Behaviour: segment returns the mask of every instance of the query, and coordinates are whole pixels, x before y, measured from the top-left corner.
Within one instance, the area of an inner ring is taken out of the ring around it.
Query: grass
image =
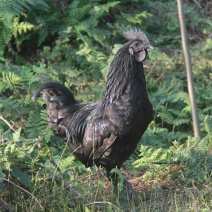
[[[76,212],[81,211],[91,212],[98,211],[125,211],[160,212],[166,212],[170,211],[183,212],[210,212],[212,209],[212,182],[208,182],[200,185],[191,182],[188,186],[182,179],[182,167],[177,166],[175,165],[174,169],[170,169],[169,173],[159,174],[160,177],[152,177],[149,179],[143,179],[143,175],[139,176],[130,176],[130,181],[133,185],[135,191],[133,200],[129,201],[125,198],[121,197],[122,194],[120,192],[120,198],[114,195],[112,187],[105,176],[103,170],[92,170],[85,174],[79,176],[70,182],[71,187],[81,194],[82,198],[77,197],[73,192],[67,190],[64,185],[58,184],[53,180],[46,178],[38,182],[34,182],[33,189],[31,194],[27,193],[25,189],[14,183],[8,183],[4,194],[0,194],[0,203],[1,201],[0,211],[61,211],[72,211]],[[122,170],[126,178],[128,174],[128,169]]]

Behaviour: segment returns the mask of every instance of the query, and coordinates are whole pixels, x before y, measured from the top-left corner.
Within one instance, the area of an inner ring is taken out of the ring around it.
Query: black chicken
[[[78,103],[70,90],[61,84],[52,82],[41,85],[35,92],[32,99],[35,100],[39,93],[45,89],[43,96],[45,100],[48,116],[48,121],[55,133],[60,136],[68,139],[70,147],[77,159],[88,167],[95,165],[106,168],[108,178],[113,181],[115,187],[118,181],[116,174],[109,174],[114,167],[120,168],[124,162],[128,159],[133,152],[146,129],[153,118],[153,109],[147,95],[144,71],[142,62],[147,56],[147,49],[152,48],[145,34],[139,30],[130,30],[123,33],[129,41],[118,50],[110,66],[109,72],[106,84],[106,89],[102,97],[99,101],[95,102]],[[125,180],[125,189],[131,196],[132,192],[132,187],[130,183]]]

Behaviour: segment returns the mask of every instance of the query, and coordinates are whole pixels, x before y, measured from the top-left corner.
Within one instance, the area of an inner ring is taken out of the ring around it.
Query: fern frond
[[[3,89],[9,88],[13,88],[12,89],[17,86],[21,86],[21,80],[20,76],[13,72],[4,72],[3,70],[2,74],[2,78],[1,80],[3,87],[4,85]]]
[[[48,7],[44,0],[3,0],[5,1],[0,1],[0,31],[1,29],[0,38],[0,56],[4,54],[4,49],[11,39],[13,35],[17,38],[18,33],[21,34],[30,30],[34,27],[32,24],[25,22],[19,22],[19,17],[24,15],[26,11],[31,9],[31,7],[40,6],[40,9],[47,9]]]
[[[20,18],[19,17],[15,17],[17,18],[14,18],[13,25],[11,30],[13,34],[13,35],[16,39],[17,36],[27,32],[28,31],[32,30],[34,27],[34,25],[26,22],[20,22]]]
[[[20,110],[22,107],[18,99],[16,98],[0,98],[0,103],[1,101],[0,108],[4,116],[6,116],[6,117],[11,115],[11,113],[12,111],[15,116],[15,114],[17,115],[21,114],[20,111]],[[16,116],[15,118],[17,118]]]
[[[90,10],[91,10],[92,6],[91,4],[86,4],[79,6],[79,1],[73,1],[73,3],[72,3],[70,8],[71,10],[72,16],[73,14],[73,20],[71,21],[76,22],[82,22],[80,21],[84,20],[85,15],[87,15]]]
[[[29,138],[33,138],[41,135],[45,135],[45,138],[49,138],[48,141],[53,134],[53,133],[48,127],[46,124],[46,111],[44,110],[42,110],[39,114],[35,113],[32,110],[29,114],[29,116],[26,122],[26,131],[27,135]]]
[[[175,119],[172,113],[168,110],[166,110],[164,109],[163,111],[158,113],[158,117],[159,117],[164,121],[167,123],[172,125],[173,124]]]

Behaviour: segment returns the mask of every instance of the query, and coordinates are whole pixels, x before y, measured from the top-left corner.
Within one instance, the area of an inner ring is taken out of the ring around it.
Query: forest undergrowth
[[[182,51],[176,1],[166,1],[146,0],[139,2],[135,0],[131,1],[89,1],[89,5],[85,0],[76,1],[24,0],[6,0],[0,3],[0,152],[0,211],[143,211],[172,211],[207,212],[212,211],[212,89],[212,54],[211,23],[210,19],[212,8],[209,0],[185,1],[184,5],[195,86],[202,137],[197,139],[193,135],[191,109],[188,93],[184,59]],[[121,183],[116,196],[106,177],[103,169],[95,167],[87,169],[80,162],[75,160],[66,142],[53,134],[52,130],[48,127],[42,97],[33,103],[31,97],[38,86],[45,82],[52,81],[61,82],[73,91],[78,101],[91,101],[99,99],[104,91],[109,65],[120,46],[126,42],[122,35],[124,29],[138,27],[146,32],[151,43],[154,47],[144,64],[149,97],[154,109],[154,118],[138,145],[136,151],[125,163],[121,171],[114,169],[121,179],[126,178],[132,183],[134,190],[133,200],[129,201],[127,196],[121,192],[123,187]]]

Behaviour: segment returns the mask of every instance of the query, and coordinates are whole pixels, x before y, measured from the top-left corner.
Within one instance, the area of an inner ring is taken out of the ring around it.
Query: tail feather
[[[34,102],[38,96],[40,92],[44,90],[43,95],[43,97],[45,101],[45,106],[47,110],[48,118],[47,117],[48,122],[54,131],[62,137],[66,136],[66,131],[67,129],[62,122],[62,121],[66,116],[67,118],[67,114],[71,114],[69,110],[74,110],[76,102],[72,92],[62,84],[53,82],[49,82],[51,83],[46,83],[40,86],[35,92],[32,98]],[[73,104],[73,109],[72,107]]]
[[[62,137],[66,137],[70,141],[71,145],[74,145],[78,142],[78,146],[83,139],[83,137],[87,122],[87,118],[92,111],[97,107],[98,103],[99,102],[95,102],[77,103],[71,91],[63,85],[58,83],[50,82],[52,83],[47,83],[40,86],[35,92],[32,98],[33,102],[36,99],[41,91],[44,90],[43,97],[45,101],[45,106],[48,115],[47,119],[49,124],[56,134]],[[71,149],[75,149],[75,146]]]
[[[57,94],[59,95],[53,95],[56,96],[61,96],[65,97],[65,99],[72,103],[75,103],[76,101],[72,92],[67,88],[63,85],[59,83],[55,82],[48,82],[50,83],[46,83],[40,86],[35,92],[32,98],[33,101],[35,101],[38,96],[38,95],[42,90],[47,89],[51,89],[51,90],[54,94],[53,90],[57,91]]]

